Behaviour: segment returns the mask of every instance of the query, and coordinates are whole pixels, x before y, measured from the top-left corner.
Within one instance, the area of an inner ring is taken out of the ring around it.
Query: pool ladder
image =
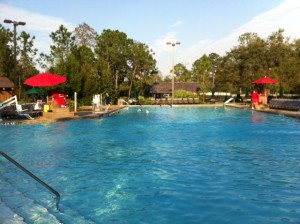
[[[2,151],[0,151],[0,154],[5,158],[16,166],[35,180],[43,186],[49,190],[55,195],[56,199],[56,206],[57,210],[61,212],[60,208],[59,210],[60,194],[56,190],[43,181],[35,175],[32,173],[19,163],[13,159],[5,153]]]

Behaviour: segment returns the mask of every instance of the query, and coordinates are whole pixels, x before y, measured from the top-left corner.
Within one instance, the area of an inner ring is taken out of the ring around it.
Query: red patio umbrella
[[[272,79],[268,77],[265,77],[254,81],[253,83],[256,84],[274,84],[279,82],[278,80]]]
[[[43,73],[36,75],[25,80],[24,84],[31,86],[38,87],[48,87],[57,85],[66,82],[67,78],[63,76],[60,76],[56,74],[48,73]]]

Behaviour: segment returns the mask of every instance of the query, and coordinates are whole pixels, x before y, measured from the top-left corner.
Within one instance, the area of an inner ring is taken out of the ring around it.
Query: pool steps
[[[23,219],[24,223],[51,223],[55,224],[57,223],[61,223],[54,215],[48,212],[47,208],[43,206],[38,204],[32,199],[26,196],[26,195],[16,188],[6,180],[4,184],[5,186],[0,191],[4,193],[1,196],[3,202],[5,206],[11,210],[15,214],[11,214],[13,220],[15,220],[15,217],[18,217],[17,220],[20,221]],[[2,221],[3,214],[1,209],[0,220],[1,223],[9,223],[7,219]]]
[[[77,212],[77,211],[67,207],[63,207],[63,212],[59,212],[55,209],[52,209],[53,206],[41,203],[39,199],[41,197],[33,198],[37,196],[35,194],[33,197],[34,192],[31,192],[31,194],[22,192],[17,185],[19,184],[16,180],[15,183],[10,183],[6,178],[2,178],[7,180],[2,181],[1,185],[5,185],[1,190],[0,198],[2,198],[0,205],[0,223],[12,223],[16,224],[33,223],[47,223],[51,224],[70,223],[75,223],[94,224],[95,222],[86,218]]]
[[[13,169],[13,171],[4,173],[1,178],[0,205],[0,223],[12,223],[16,224],[33,223],[49,223],[53,224],[60,223],[84,223],[89,224],[96,223],[91,220],[87,219],[77,211],[67,207],[63,207],[62,211],[58,211],[53,204],[53,200],[49,193],[42,190],[39,192],[34,191],[32,187],[33,183],[31,179],[24,175],[20,178],[16,178],[16,171],[20,170]],[[15,167],[6,166],[6,168],[14,168]],[[36,185],[36,187],[40,187],[42,185]]]
[[[0,151],[0,154],[10,162],[29,176],[40,184],[51,192],[56,196],[56,207],[58,211],[59,209],[60,194],[56,191],[56,190],[32,173],[19,163],[8,155],[2,151]]]
[[[7,223],[22,224],[26,224],[23,218],[16,214],[8,207],[1,201],[0,202],[0,222],[3,223]]]

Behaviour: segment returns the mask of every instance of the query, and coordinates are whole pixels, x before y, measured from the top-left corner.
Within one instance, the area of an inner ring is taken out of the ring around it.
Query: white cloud
[[[261,38],[266,38],[280,28],[285,29],[284,36],[299,39],[300,37],[300,30],[297,23],[300,21],[300,1],[296,0],[286,0],[277,7],[271,10],[261,14],[255,17],[247,23],[240,27],[232,31],[229,35],[217,40],[215,39],[199,39],[196,43],[188,45],[184,39],[179,39],[179,33],[174,31],[168,33],[161,38],[155,40],[151,47],[154,50],[158,68],[161,70],[164,76],[168,75],[171,69],[172,63],[172,47],[166,45],[166,42],[171,41],[180,41],[182,42],[180,46],[176,47],[175,59],[175,63],[183,63],[189,68],[191,67],[192,63],[204,54],[209,54],[213,52],[223,55],[238,44],[238,37],[245,32],[253,32],[258,34]],[[53,17],[31,12],[10,6],[6,4],[0,3],[0,20],[9,19],[16,21],[22,21],[26,22],[26,26],[18,27],[18,31],[23,30],[35,36],[35,47],[39,49],[40,52],[49,53],[52,41],[49,35],[58,29],[61,24],[68,28],[71,32],[76,26],[60,18]],[[180,26],[185,23],[182,21],[178,21],[170,27],[173,28]],[[11,24],[3,24],[8,28],[12,29]]]
[[[178,27],[184,24],[184,22],[182,21],[177,21],[177,22],[171,25],[170,28],[173,28]]]
[[[0,18],[2,22],[5,19],[9,19],[15,21],[21,21],[26,22],[26,25],[19,28],[19,26],[17,30],[19,33],[19,30],[23,30],[29,33],[33,36],[36,36],[35,42],[35,47],[39,49],[40,52],[48,53],[50,51],[49,46],[53,43],[49,35],[58,29],[60,25],[64,24],[63,25],[69,29],[67,30],[73,31],[75,27],[74,25],[59,18],[48,16],[42,15],[37,13],[33,13],[22,9],[17,8],[1,3],[0,4]],[[10,27],[12,24],[6,24],[6,27]]]
[[[179,32],[170,32],[160,39],[156,39],[154,42],[153,46],[151,46],[155,53],[155,57],[157,61],[157,66],[164,76],[168,75],[169,72],[172,65],[171,57],[172,49],[170,46],[170,45],[165,44],[168,42],[175,42],[179,41],[177,37],[178,33]]]
[[[300,37],[300,30],[296,28],[300,19],[300,1],[292,0],[285,0],[282,4],[275,8],[265,13],[259,15],[254,18],[250,21],[233,32],[230,36],[237,37],[242,34],[246,32],[253,32],[259,34],[257,35],[263,38],[266,38],[274,32],[278,31],[278,29],[282,28],[286,31],[284,33],[285,37],[298,38]]]
[[[296,0],[286,0],[277,7],[267,12],[261,14],[255,17],[250,21],[237,29],[232,31],[232,33],[225,37],[218,40],[212,40],[208,39],[204,40],[200,40],[196,43],[190,46],[178,48],[178,56],[177,63],[181,63],[185,64],[189,68],[191,68],[192,63],[204,54],[209,54],[213,52],[222,55],[230,51],[233,47],[238,45],[238,37],[242,34],[249,32],[257,33],[259,37],[266,38],[274,32],[278,31],[280,28],[284,29],[284,36],[293,39],[300,39],[300,30],[298,27],[298,23],[300,20],[300,1]],[[157,60],[161,61],[158,64],[162,71],[163,75],[167,75],[171,67],[170,63],[168,62],[169,58],[166,59],[160,58]]]
[[[154,42],[154,45],[152,47],[155,51],[156,54],[161,54],[159,53],[171,51],[170,47],[165,43],[170,42],[178,41],[178,38],[176,37],[178,34],[178,32],[170,32],[165,35],[165,36],[160,39],[156,39]]]
[[[214,43],[213,40],[209,39],[205,39],[199,41],[193,45],[183,50],[178,60],[179,62],[184,64],[187,66],[191,66],[194,61],[198,59],[199,59],[200,56],[202,56],[203,52],[209,51],[210,50],[213,43]]]

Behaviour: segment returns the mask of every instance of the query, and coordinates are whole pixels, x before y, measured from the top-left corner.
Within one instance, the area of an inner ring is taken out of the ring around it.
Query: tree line
[[[198,82],[204,92],[214,89],[219,91],[235,93],[245,92],[247,88],[255,88],[252,83],[253,81],[266,76],[279,80],[280,84],[274,87],[277,94],[280,87],[284,88],[285,92],[300,95],[300,39],[292,40],[283,36],[284,30],[280,29],[276,32],[274,32],[265,40],[261,38],[255,33],[246,33],[239,36],[239,44],[233,48],[222,57],[216,53],[212,53],[208,55],[203,55],[193,63],[191,70],[189,70],[182,64],[177,64],[174,69],[177,76],[177,81],[191,81]]]
[[[37,55],[38,49],[34,48],[35,37],[23,31],[17,38],[17,63],[15,72],[13,49],[13,32],[9,29],[5,29],[0,23],[0,76],[14,80],[14,73],[20,77],[19,84],[19,93],[23,92],[31,87],[23,85],[26,79],[39,73],[38,68],[53,73],[66,76],[68,80],[65,84],[59,85],[60,89],[71,96],[76,92],[83,103],[90,103],[92,94],[109,92],[114,102],[120,97],[132,98],[137,95],[146,97],[150,97],[150,88],[154,83],[171,80],[170,76],[163,78],[157,68],[153,50],[143,43],[130,38],[122,31],[106,29],[100,35],[86,23],[82,23],[71,32],[62,25],[54,32],[50,34],[52,41],[49,54],[42,53]],[[280,80],[280,85],[284,87],[286,93],[300,94],[300,39],[292,40],[284,37],[284,29],[279,29],[266,39],[262,39],[255,33],[244,33],[239,38],[239,43],[223,56],[213,53],[208,55],[204,54],[192,64],[192,68],[188,69],[181,63],[176,64],[174,68],[176,82],[198,82],[202,92],[212,91],[210,90],[235,93],[244,92],[246,88],[251,87],[254,80],[267,76]]]

